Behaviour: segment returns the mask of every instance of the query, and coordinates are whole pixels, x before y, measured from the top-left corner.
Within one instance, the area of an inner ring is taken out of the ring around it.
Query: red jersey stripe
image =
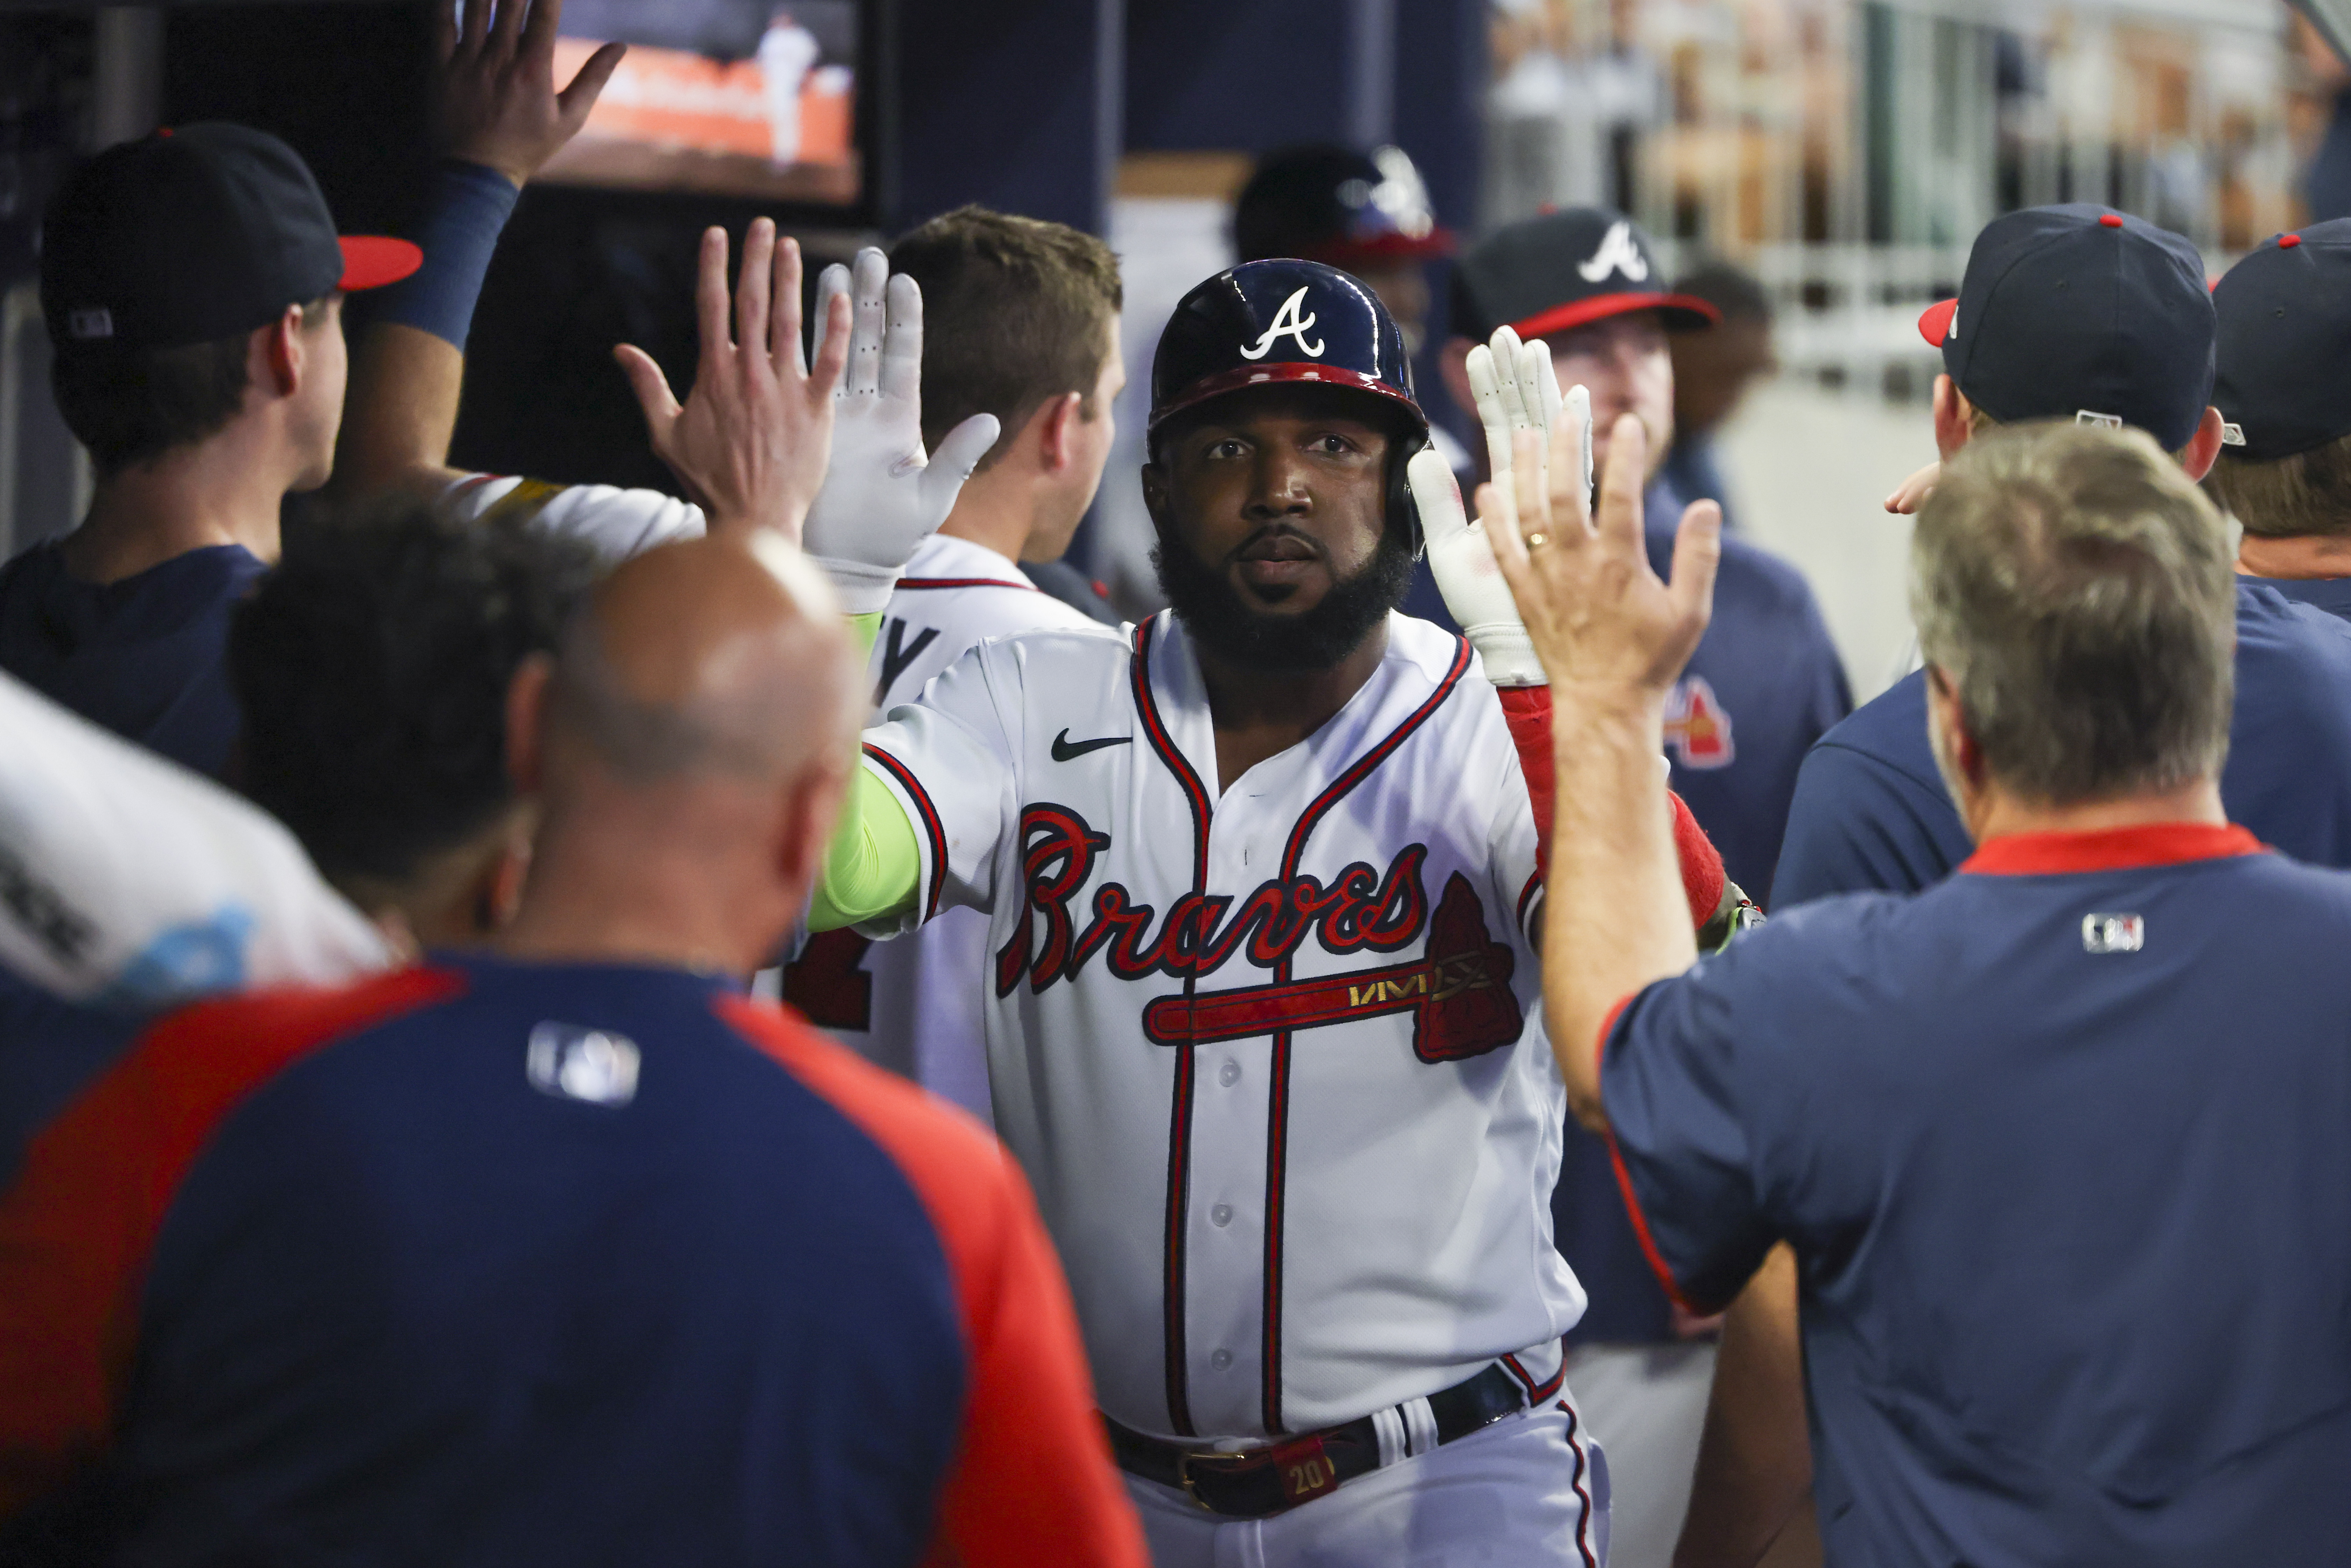
[[[150,1254],[183,1179],[224,1122],[247,1096],[303,1057],[349,1033],[460,993],[465,980],[448,972],[413,967],[339,988],[265,992],[193,1006],[166,1017],[30,1143],[18,1176],[0,1197],[0,1515],[37,1495],[105,1443],[139,1337],[139,1305]]]
[[[969,1370],[958,1451],[946,1481],[931,1561],[970,1568],[1022,1568],[1046,1562],[1091,1568],[1148,1568],[1140,1526],[1111,1458],[1093,1397],[1068,1290],[1025,1181],[1007,1153],[984,1131],[914,1085],[869,1064],[778,1009],[729,995],[713,1004],[722,1019],[871,1137],[900,1167],[930,1215],[955,1283],[966,1332]]]

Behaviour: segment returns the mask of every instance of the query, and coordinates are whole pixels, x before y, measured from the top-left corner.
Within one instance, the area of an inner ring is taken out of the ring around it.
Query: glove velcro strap
[[[866,562],[810,555],[810,559],[824,572],[833,584],[846,612],[851,615],[877,614],[885,610],[904,570],[903,566],[880,566]]]

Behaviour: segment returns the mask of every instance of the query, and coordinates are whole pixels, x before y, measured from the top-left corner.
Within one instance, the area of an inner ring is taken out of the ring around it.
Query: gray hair
[[[2050,423],[1985,432],[1969,442],[1919,511],[1912,545],[1910,603],[1926,660],[1948,677],[1988,772],[2005,788],[2034,800],[2062,805],[2181,786],[2217,774],[2226,755],[2233,695],[2234,589],[2224,520],[2174,461],[2143,434]]]

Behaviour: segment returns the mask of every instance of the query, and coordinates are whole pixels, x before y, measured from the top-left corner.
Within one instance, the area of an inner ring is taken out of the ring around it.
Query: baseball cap
[[[1428,422],[1414,393],[1410,361],[1401,332],[1379,297],[1367,286],[1328,265],[1289,257],[1242,263],[1196,286],[1176,307],[1158,341],[1152,363],[1149,428],[1155,430],[1172,415],[1210,400],[1266,383],[1313,382],[1375,396],[1405,411],[1417,431],[1425,433]]]
[[[1264,156],[1237,199],[1233,225],[1236,249],[1241,261],[1296,256],[1343,267],[1449,256],[1455,248],[1455,235],[1437,223],[1424,181],[1409,156],[1395,146],[1382,146],[1368,153],[1328,143],[1283,148]]]
[[[1971,248],[1959,295],[1929,307],[1918,319],[1921,336],[1940,349],[1947,371],[1970,401],[2003,423],[2049,418],[2140,428],[2173,452],[2188,444],[2210,400],[2214,382],[2215,315],[2199,254],[2186,238],[2134,217],[2086,203],[2011,212],[1985,225]]]
[[[106,342],[138,348],[167,348],[229,338],[272,322],[291,304],[310,302],[332,291],[366,289],[396,281],[418,269],[423,253],[411,242],[379,236],[340,236],[312,173],[291,147],[265,132],[229,123],[203,122],[164,131],[102,151],[71,177],[47,210],[43,227],[40,289],[45,319],[55,344]]]
[[[1644,310],[1657,310],[1669,326],[1708,327],[1721,319],[1719,311],[1708,301],[1667,290],[1646,234],[1622,214],[1604,207],[1575,207],[1505,225],[1464,256],[1454,270],[1453,329],[1459,335],[1482,337],[1507,324],[1522,339],[1543,337],[1611,317]]]
[[[2217,373],[2211,401],[2222,412],[2224,446],[2231,455],[2262,462],[2296,455],[2351,433],[2351,219],[2336,219],[2279,236],[2250,252],[2219,281],[2211,295],[2218,317]]]

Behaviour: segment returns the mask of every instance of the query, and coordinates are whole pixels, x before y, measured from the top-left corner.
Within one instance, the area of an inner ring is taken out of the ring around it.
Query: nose
[[[1253,470],[1251,491],[1242,511],[1250,521],[1260,524],[1286,517],[1303,517],[1312,511],[1312,498],[1303,464],[1283,443],[1270,443],[1261,448]]]

